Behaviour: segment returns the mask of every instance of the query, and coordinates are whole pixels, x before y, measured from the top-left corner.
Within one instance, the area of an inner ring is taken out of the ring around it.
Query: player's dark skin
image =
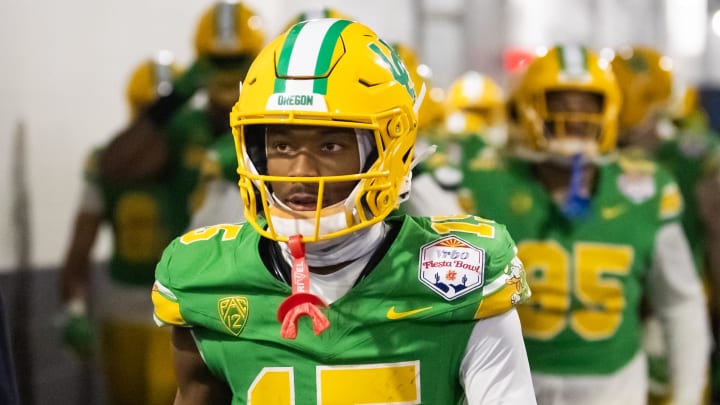
[[[581,114],[585,113],[594,114],[600,113],[602,109],[602,98],[596,94],[575,90],[564,90],[560,91],[549,92],[546,98],[546,107],[550,113]],[[563,200],[567,192],[571,174],[570,167],[551,163],[540,163],[534,165],[536,176],[556,199]],[[561,125],[562,129],[556,129],[563,133],[559,136],[582,138],[580,139],[597,138],[599,126],[594,123],[567,121]],[[597,168],[593,165],[586,165],[583,174],[585,183],[590,190],[596,179]],[[547,138],[558,134],[546,133]]]
[[[106,147],[99,160],[99,167],[100,171],[106,179],[120,185],[129,185],[158,178],[165,173],[166,165],[170,157],[170,151],[166,141],[167,135],[162,127],[158,125],[144,112],[124,129],[120,131]],[[239,95],[239,84],[244,77],[246,71],[242,69],[215,70],[206,81],[205,86],[207,93],[207,104],[206,111],[208,115],[212,131],[215,136],[226,134],[229,130],[227,117]]]
[[[360,169],[359,150],[355,131],[350,128],[275,125],[269,126],[266,135],[267,166],[269,175],[300,177],[328,176],[358,173]],[[232,395],[227,385],[215,378],[206,367],[188,328],[174,327],[172,342],[175,370],[178,384],[175,405],[188,405],[229,403]],[[317,196],[318,186],[312,183],[292,182],[272,182],[272,188],[275,196],[292,209],[298,211],[315,211],[317,204]],[[344,200],[355,186],[355,182],[329,182],[325,187],[323,206],[333,205]],[[310,269],[312,273],[329,274],[343,267],[348,263],[342,263],[337,265]]]

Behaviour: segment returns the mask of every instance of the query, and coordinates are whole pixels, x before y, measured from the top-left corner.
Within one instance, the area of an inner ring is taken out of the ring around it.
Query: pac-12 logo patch
[[[243,296],[235,296],[233,297],[225,297],[218,300],[218,310],[220,318],[224,326],[235,336],[239,336],[246,325],[249,313],[249,303],[247,298]]]
[[[483,286],[484,280],[484,271],[485,251],[470,244],[455,236],[448,236],[425,245],[421,248],[419,268],[419,280],[447,300],[452,300],[466,294]]]

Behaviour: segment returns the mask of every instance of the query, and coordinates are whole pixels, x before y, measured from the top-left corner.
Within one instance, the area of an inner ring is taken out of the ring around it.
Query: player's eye
[[[342,150],[343,150],[343,146],[337,143],[324,143],[321,148],[322,151],[329,152],[338,152]]]

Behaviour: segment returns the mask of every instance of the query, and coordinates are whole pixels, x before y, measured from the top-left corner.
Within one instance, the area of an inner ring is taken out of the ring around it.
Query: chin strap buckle
[[[293,260],[291,272],[292,286],[292,294],[282,302],[278,309],[277,318],[282,323],[281,330],[281,336],[286,339],[295,339],[297,335],[297,322],[300,317],[305,315],[311,317],[314,334],[318,335],[328,328],[330,323],[319,307],[327,307],[320,297],[310,293],[310,276],[305,254],[305,245],[300,234],[290,236],[288,244]]]

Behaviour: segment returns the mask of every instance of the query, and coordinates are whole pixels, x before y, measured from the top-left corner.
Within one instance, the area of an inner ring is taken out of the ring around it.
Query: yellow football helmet
[[[519,144],[512,145],[517,152],[527,153],[527,157],[547,158],[552,157],[563,159],[575,154],[577,146],[573,140],[564,135],[569,125],[580,124],[595,128],[597,133],[589,151],[583,149],[582,153],[592,159],[615,149],[617,137],[617,122],[621,101],[621,97],[617,82],[608,61],[598,58],[594,52],[582,46],[555,46],[544,55],[533,60],[513,92],[514,107],[523,130],[519,137],[511,136],[511,140]],[[600,108],[597,113],[583,112],[551,113],[547,104],[548,96],[562,91],[576,91],[596,95],[600,101]]]
[[[398,206],[401,193],[406,191],[417,132],[416,97],[414,85],[405,66],[395,51],[366,26],[357,22],[335,19],[316,19],[296,24],[266,47],[252,64],[231,115],[231,122],[238,159],[239,183],[247,221],[264,236],[277,241],[287,241],[291,235],[279,231],[277,224],[290,219],[300,227],[311,226],[312,231],[303,234],[303,241],[314,242],[349,234],[381,221]],[[348,175],[311,177],[268,176],[266,168],[264,128],[274,124],[344,127],[371,134],[372,152],[362,172]],[[272,182],[300,182],[317,184],[320,194],[329,182],[358,182],[346,201],[324,208],[320,197],[315,211],[299,212],[288,209],[272,196]],[[323,219],[330,217],[337,221],[341,224],[325,229]],[[258,213],[265,215],[267,230],[258,220]]]
[[[261,18],[252,10],[240,2],[229,0],[223,0],[215,3],[203,13],[197,26],[195,36],[195,48],[197,56],[205,56],[222,57],[246,55],[252,58],[256,56],[264,45],[264,34]]]
[[[159,97],[169,95],[173,87],[173,82],[179,75],[181,70],[179,66],[175,63],[173,53],[164,50],[158,52],[155,56],[142,62],[132,73],[128,82],[126,90],[126,96],[130,110],[131,118],[135,118],[144,109]]]
[[[490,128],[500,128],[505,126],[507,122],[507,114],[503,89],[489,76],[473,71],[468,71],[463,74],[452,83],[449,89],[445,104],[446,128],[450,134],[460,134],[469,133],[478,134],[484,137],[486,130]],[[503,144],[505,140],[487,139],[492,144]]]
[[[623,99],[623,105],[620,111],[620,127],[621,131],[632,129],[652,117],[653,113],[658,112],[667,107],[671,97],[673,84],[672,69],[672,62],[670,58],[651,48],[647,47],[636,46],[623,48],[617,51],[612,59],[612,67],[620,87]]]

